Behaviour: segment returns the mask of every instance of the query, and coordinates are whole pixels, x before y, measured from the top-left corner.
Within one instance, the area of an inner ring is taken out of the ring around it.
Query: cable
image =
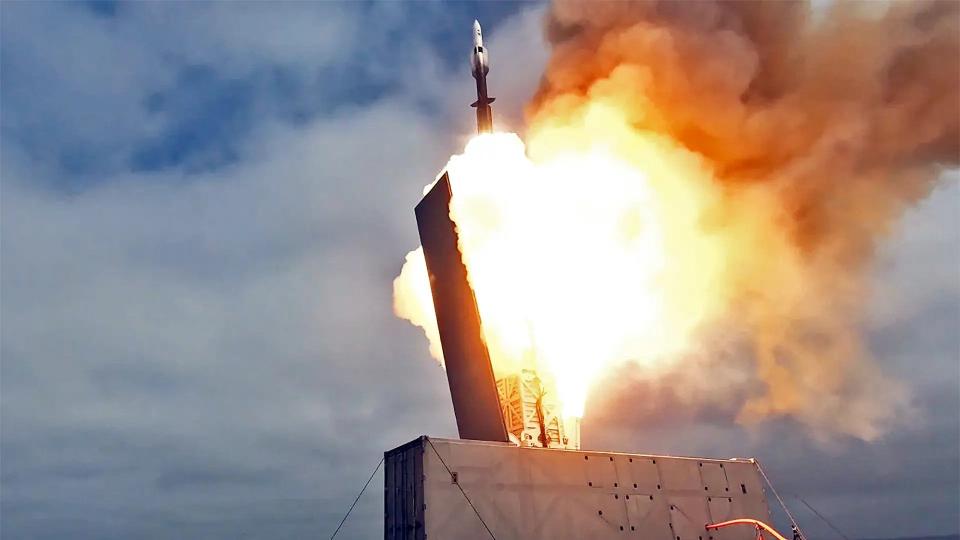
[[[381,458],[377,465],[366,482],[358,495],[351,505],[347,512],[330,538],[333,540],[336,536],[343,525],[372,480],[383,463],[384,457]]]
[[[470,506],[473,510],[484,527],[492,539],[496,540],[496,538],[481,516],[479,512],[465,492],[459,482],[454,482]],[[430,445],[433,450],[448,473],[453,479],[453,473],[449,467],[448,467],[439,453],[433,444],[431,438],[425,437],[426,440]]]
[[[779,495],[767,476],[758,460],[754,458],[754,463],[756,463],[758,469],[767,484],[773,493],[789,519],[794,530],[799,533],[801,537],[806,538],[796,521],[781,497]]]
[[[808,502],[798,495],[792,495],[808,508],[818,517],[828,525],[835,532],[841,537],[845,540],[850,540],[850,538],[846,535],[829,520],[814,508]]]

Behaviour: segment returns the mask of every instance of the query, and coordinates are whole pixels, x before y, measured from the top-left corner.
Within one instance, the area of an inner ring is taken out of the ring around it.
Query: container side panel
[[[702,486],[698,464],[697,460],[673,459],[658,459],[657,464],[664,489],[669,489],[672,491],[688,491],[692,494],[702,491]]]
[[[721,496],[726,495],[729,491],[729,487],[725,469],[723,464],[718,463],[704,462],[701,467],[701,475],[706,494]]]
[[[653,494],[640,493],[626,494],[630,537],[637,537],[641,535],[646,540],[674,540],[670,526],[670,520],[669,507],[664,497]]]
[[[747,463],[724,463],[724,469],[728,475],[729,493],[734,503],[740,505],[736,508],[745,515],[756,516],[755,518],[768,523],[770,519],[769,508],[766,504],[766,496],[762,481],[755,464]]]
[[[486,527],[490,527],[496,538],[519,538],[516,527],[518,523],[510,517],[503,517],[503,509],[515,507],[517,503],[516,494],[503,489],[502,477],[496,477],[511,456],[507,453],[478,453],[482,448],[469,446],[455,447],[465,452],[452,452],[450,442],[434,439],[434,444],[426,446],[424,457],[425,515],[428,538],[451,539],[490,539]]]
[[[612,488],[617,487],[617,472],[615,466],[614,459],[612,456],[597,454],[590,454],[584,456],[587,472],[588,486],[598,489]]]
[[[675,540],[702,540],[709,535],[704,526],[710,522],[710,518],[708,514],[706,498],[699,495],[684,495],[667,497],[670,505],[670,524]]]
[[[385,454],[385,475],[384,498],[385,511],[384,524],[384,540],[424,540],[426,534],[423,503],[424,496],[423,483],[423,445],[406,445]]]
[[[631,457],[627,459],[630,472],[630,476],[629,480],[632,487],[642,493],[654,494],[661,489],[661,481],[655,458],[649,458]]]
[[[743,514],[742,506],[739,501],[735,503],[732,497],[708,497],[708,507],[711,523],[717,523],[734,519]],[[709,534],[712,540],[736,540],[739,533],[734,526],[712,531]]]
[[[606,535],[625,532],[629,527],[625,495],[622,496],[617,493],[609,492],[607,493],[596,493],[594,496],[594,503],[597,508],[598,519],[596,523]]]
[[[490,539],[484,523],[497,539],[549,538],[553,540],[633,538],[647,540],[726,540],[755,540],[755,532],[749,527],[724,529],[723,534],[707,533],[703,526],[712,521],[741,517],[770,520],[756,465],[746,460],[732,461],[516,447],[512,445],[472,441],[432,439],[436,454],[428,442],[423,459],[426,538]],[[719,498],[710,494],[715,488],[701,482],[701,465],[710,467],[706,479],[716,482],[721,463],[730,472],[730,492]],[[738,486],[743,482],[747,494]]]
[[[449,385],[460,438],[465,439],[508,442],[508,437],[504,422],[489,354],[484,341],[476,303],[459,250],[457,232],[449,214],[451,191],[448,175],[444,174],[416,207],[418,227],[427,267]]]

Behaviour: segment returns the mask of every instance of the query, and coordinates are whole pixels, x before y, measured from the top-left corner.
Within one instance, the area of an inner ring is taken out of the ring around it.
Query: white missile
[[[489,54],[483,43],[482,30],[479,22],[475,20],[473,26],[473,47],[471,57],[471,66],[472,74],[476,81],[477,99],[471,106],[477,108],[477,123],[478,133],[487,133],[492,132],[492,111],[490,104],[494,102],[495,98],[489,97],[487,91],[486,76],[489,71]]]

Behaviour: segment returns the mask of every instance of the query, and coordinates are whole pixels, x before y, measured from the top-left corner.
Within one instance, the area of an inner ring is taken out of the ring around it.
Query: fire
[[[461,251],[477,301],[492,362],[498,377],[529,366],[554,379],[565,416],[583,416],[588,391],[603,373],[621,362],[636,362],[656,371],[695,346],[694,337],[699,325],[721,312],[728,296],[729,238],[707,231],[702,222],[722,195],[710,182],[711,170],[702,160],[656,134],[633,131],[611,105],[597,101],[573,119],[541,124],[532,132],[528,149],[516,134],[497,133],[472,139],[463,153],[452,157],[446,167],[452,184],[451,216],[458,228]],[[424,329],[434,357],[443,360],[421,248],[409,253],[395,285],[395,313]]]
[[[957,2],[900,2],[869,10],[839,2],[814,18],[803,2],[641,2],[606,3],[554,0],[544,27],[553,52],[527,111],[526,147],[515,134],[498,134],[476,138],[447,164],[453,188],[451,216],[460,231],[461,248],[478,304],[495,370],[501,376],[528,365],[554,378],[566,412],[581,415],[592,384],[620,369],[643,379],[644,387],[664,390],[690,410],[717,410],[720,403],[743,424],[787,415],[817,436],[843,434],[871,441],[910,416],[910,390],[885,373],[864,338],[874,253],[906,209],[932,192],[944,168],[960,166],[958,79],[942,66],[955,64],[960,28]],[[439,360],[440,348],[422,253],[413,251],[395,283],[395,311],[424,329]]]

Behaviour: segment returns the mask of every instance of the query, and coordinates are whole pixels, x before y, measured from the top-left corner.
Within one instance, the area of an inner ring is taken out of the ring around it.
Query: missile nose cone
[[[474,20],[473,24],[473,28],[474,46],[482,46],[482,30],[480,24],[477,20]]]

